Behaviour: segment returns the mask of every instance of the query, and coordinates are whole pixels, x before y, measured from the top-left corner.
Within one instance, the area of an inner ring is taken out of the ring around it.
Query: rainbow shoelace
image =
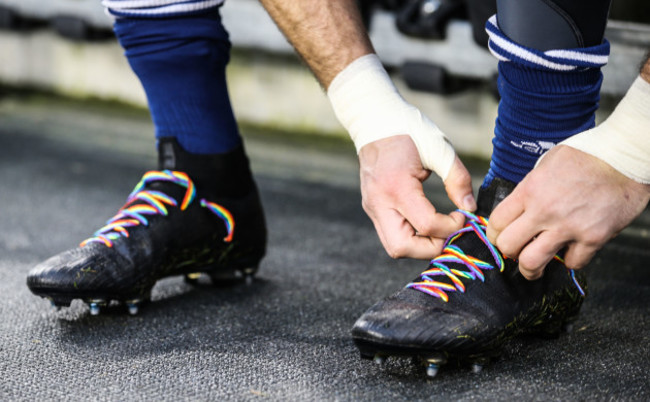
[[[161,171],[150,171],[145,174],[128,197],[125,204],[114,217],[107,221],[106,225],[94,233],[92,237],[85,240],[80,244],[80,248],[91,243],[101,243],[111,248],[114,241],[122,237],[129,237],[128,228],[141,225],[147,226],[149,222],[147,217],[158,215],[168,216],[168,206],[178,207],[178,202],[173,198],[161,192],[152,190],[144,190],[146,185],[155,181],[164,181],[174,183],[187,189],[180,205],[180,210],[184,212],[194,200],[196,193],[194,184],[187,174],[176,171],[165,170]],[[200,205],[219,217],[225,224],[228,234],[222,239],[226,242],[232,241],[235,225],[232,214],[225,208],[213,202],[201,198]],[[142,202],[131,205],[136,199]]]
[[[463,210],[457,210],[466,216],[466,223],[464,227],[450,236],[445,243],[442,253],[431,261],[428,269],[420,274],[420,280],[409,283],[406,287],[423,292],[447,302],[449,298],[447,292],[459,292],[464,293],[466,288],[461,279],[486,281],[482,270],[498,269],[502,273],[505,266],[503,255],[489,241],[485,232],[487,228],[488,219]],[[453,244],[459,237],[468,232],[474,232],[489,250],[494,260],[494,264],[467,255],[457,246]],[[575,277],[575,271],[567,269],[574,283],[582,296],[586,295]],[[452,263],[465,265],[466,270],[451,268],[447,264]],[[434,280],[440,276],[446,276],[452,284]],[[555,260],[565,263],[560,256],[556,255]]]

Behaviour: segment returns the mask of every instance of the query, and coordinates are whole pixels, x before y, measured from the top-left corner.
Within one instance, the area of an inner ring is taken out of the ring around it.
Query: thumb
[[[449,173],[444,181],[445,188],[449,198],[458,208],[470,211],[474,211],[478,208],[473,194],[470,174],[461,161],[458,156],[456,156]]]

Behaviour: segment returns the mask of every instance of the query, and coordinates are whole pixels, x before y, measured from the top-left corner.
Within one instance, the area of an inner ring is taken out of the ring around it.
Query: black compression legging
[[[586,47],[597,45],[602,42],[611,0],[497,0],[497,16],[500,29],[509,37],[516,42],[528,47],[544,51],[551,49]]]

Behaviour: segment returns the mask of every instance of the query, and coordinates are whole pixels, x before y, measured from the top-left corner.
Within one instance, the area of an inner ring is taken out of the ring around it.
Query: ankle
[[[185,151],[174,137],[163,137],[158,140],[158,151],[159,161],[158,166],[160,170],[173,170],[185,172],[193,181],[198,191],[212,197],[242,197],[249,193],[254,184],[248,161],[243,144],[228,152],[217,154],[195,154]]]

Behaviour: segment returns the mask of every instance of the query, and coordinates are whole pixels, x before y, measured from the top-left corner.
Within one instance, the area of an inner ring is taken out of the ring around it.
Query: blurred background
[[[464,154],[488,158],[491,151],[491,135],[498,101],[495,89],[496,61],[479,43],[486,38],[474,40],[469,19],[478,18],[465,6],[477,0],[358,0],[378,54],[394,77],[405,98],[422,109],[448,134],[458,151]],[[104,12],[99,0],[0,0],[0,83],[6,92],[11,88],[43,90],[74,97],[117,101],[142,108],[146,107],[145,95],[131,71],[111,31],[112,19]],[[243,123],[293,132],[346,136],[333,114],[323,92],[256,0],[228,0],[222,8],[224,23],[230,33],[234,48],[228,74],[231,94],[237,117]],[[604,70],[603,99],[600,118],[609,112],[636,76],[639,64],[650,44],[650,3],[646,0],[614,0],[607,35],[612,44],[612,56]]]

